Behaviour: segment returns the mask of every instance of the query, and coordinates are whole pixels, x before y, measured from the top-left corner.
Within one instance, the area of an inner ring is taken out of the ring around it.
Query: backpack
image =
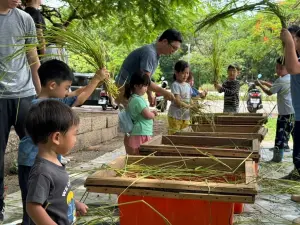
[[[125,133],[126,134],[130,134],[133,129],[133,125],[134,125],[129,112],[125,109],[126,110],[123,110],[118,113],[119,121],[119,125],[121,132]]]

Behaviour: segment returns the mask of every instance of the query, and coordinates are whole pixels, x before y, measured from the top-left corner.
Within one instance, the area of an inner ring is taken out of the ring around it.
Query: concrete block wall
[[[82,112],[78,114],[80,118],[80,123],[77,138],[77,142],[75,146],[73,151],[79,151],[91,146],[100,144],[102,142],[108,141],[114,138],[118,135],[118,114],[114,113],[107,114],[102,112]],[[17,135],[13,129],[10,133],[8,144],[6,149],[5,162],[5,167],[7,172],[8,169],[17,158],[17,154],[19,139]]]

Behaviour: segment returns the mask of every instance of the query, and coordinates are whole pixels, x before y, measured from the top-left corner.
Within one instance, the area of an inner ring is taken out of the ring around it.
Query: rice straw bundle
[[[65,47],[70,51],[81,56],[85,61],[97,70],[105,67],[106,55],[105,47],[103,41],[99,37],[99,35],[94,32],[83,30],[69,30],[61,29],[53,27],[53,28],[47,31],[45,36],[47,41],[52,40],[61,44]],[[104,81],[111,96],[115,97],[119,95],[119,91],[112,79],[108,79]]]

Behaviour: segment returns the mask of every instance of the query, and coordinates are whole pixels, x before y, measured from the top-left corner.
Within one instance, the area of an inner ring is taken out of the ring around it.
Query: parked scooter
[[[250,113],[256,113],[257,111],[258,110],[263,108],[262,101],[262,96],[261,92],[256,86],[254,82],[250,82],[246,81],[246,84],[247,82],[249,89],[248,87],[247,98],[247,108]],[[262,76],[260,73],[257,78],[260,79]]]
[[[156,93],[155,96],[156,108],[162,112],[164,112],[167,108],[167,100],[164,99],[164,95],[163,97],[160,93]],[[168,84],[168,82],[164,80],[164,77],[161,78],[162,82],[161,87],[165,89],[167,88]]]

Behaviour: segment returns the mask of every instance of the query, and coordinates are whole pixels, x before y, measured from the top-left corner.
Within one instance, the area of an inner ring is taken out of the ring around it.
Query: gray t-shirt
[[[36,30],[34,22],[30,15],[25,12],[15,8],[10,10],[8,14],[0,14],[0,98],[9,98],[9,99],[22,97],[20,98],[31,96],[36,94],[35,89],[32,80],[32,76],[31,72],[26,55],[25,51],[16,57],[12,59],[7,60],[7,57],[13,54],[23,47],[22,45],[27,44],[32,44],[37,43],[37,39],[34,37],[32,37],[36,35]]]
[[[277,79],[276,80],[270,89],[270,93],[271,91],[273,94],[277,93],[277,101],[278,111],[279,115],[287,115],[294,114],[294,109],[292,105],[291,91],[290,89],[291,85],[290,80],[290,74],[288,74],[286,75]]]
[[[192,90],[191,85],[185,82],[183,83],[178,83],[176,80],[171,86],[171,90],[174,95],[179,95],[182,101],[188,104],[190,103],[191,99]],[[176,105],[175,102],[172,102],[170,106],[168,116],[169,116],[178,120],[190,120],[190,110],[185,108],[181,108]]]
[[[65,170],[64,166],[59,166],[47,160],[37,156],[34,164],[32,168],[29,176],[28,185],[28,192],[26,202],[29,203],[34,203],[41,204],[51,218],[55,222],[59,225],[66,225],[73,224],[76,219],[76,210],[75,205],[74,194],[71,190],[71,186],[69,176]]]
[[[116,78],[116,83],[123,86],[124,82],[129,83],[132,75],[136,72],[143,71],[149,72],[152,76],[155,71],[158,65],[159,61],[159,57],[156,50],[156,45],[154,44],[150,44],[139,48],[130,53],[124,61],[122,65],[119,73],[117,77]]]
[[[295,119],[296,121],[300,121],[300,87],[300,74],[296,74],[298,75],[291,75],[291,88],[292,102],[295,113]]]

